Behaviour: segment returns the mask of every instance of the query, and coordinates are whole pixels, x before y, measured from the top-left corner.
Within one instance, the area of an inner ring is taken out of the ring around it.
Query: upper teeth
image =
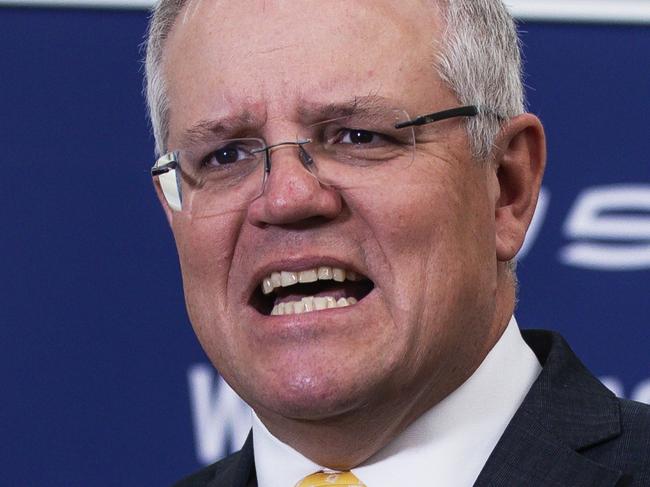
[[[274,272],[262,280],[262,290],[265,295],[272,293],[274,289],[281,287],[286,287],[294,285],[298,283],[311,283],[320,280],[333,280],[341,283],[347,279],[351,281],[356,281],[360,279],[358,275],[353,271],[334,267],[322,266],[321,267],[300,271],[299,272],[285,271]]]

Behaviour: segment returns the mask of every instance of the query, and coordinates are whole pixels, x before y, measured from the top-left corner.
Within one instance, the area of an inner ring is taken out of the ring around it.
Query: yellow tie
[[[359,480],[355,475],[350,472],[317,472],[306,477],[294,486],[296,487],[366,487],[364,483]]]

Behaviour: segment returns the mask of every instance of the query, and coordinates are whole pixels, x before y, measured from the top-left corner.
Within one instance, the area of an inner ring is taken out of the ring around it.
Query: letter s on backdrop
[[[640,270],[650,268],[650,185],[634,184],[622,184],[591,188],[583,191],[579,196],[564,226],[565,237],[571,240],[586,240],[582,242],[574,242],[561,249],[559,257],[562,262],[571,266],[597,270],[620,271]]]

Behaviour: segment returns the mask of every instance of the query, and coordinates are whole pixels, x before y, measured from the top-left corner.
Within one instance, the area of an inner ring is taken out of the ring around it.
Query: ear
[[[497,136],[494,164],[499,190],[495,211],[496,239],[497,260],[507,261],[512,260],[522,246],[526,232],[534,214],[546,161],[546,146],[544,130],[540,120],[532,114],[523,114],[510,120]]]
[[[168,222],[170,226],[172,225],[173,213],[164,195],[158,177],[153,179],[154,188],[162,207],[165,214]]]

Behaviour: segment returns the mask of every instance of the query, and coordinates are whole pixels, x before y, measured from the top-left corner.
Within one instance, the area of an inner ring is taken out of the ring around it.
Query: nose
[[[333,187],[322,185],[317,178],[305,165],[298,156],[299,146],[275,148],[272,154],[271,170],[267,177],[262,194],[250,204],[248,214],[249,221],[256,226],[296,224],[313,218],[334,219],[341,213],[342,205],[341,195]],[[317,160],[312,164],[318,164]]]

